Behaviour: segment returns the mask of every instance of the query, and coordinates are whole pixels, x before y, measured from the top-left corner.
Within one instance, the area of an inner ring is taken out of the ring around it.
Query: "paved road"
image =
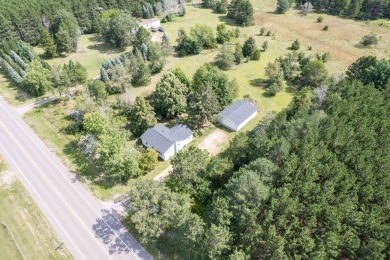
[[[92,196],[76,179],[74,175],[64,166],[60,160],[39,138],[24,122],[19,114],[0,97],[0,152],[9,165],[11,169],[26,188],[56,231],[59,237],[76,259],[151,259],[150,255],[135,241],[129,233],[125,231],[118,219],[119,215],[115,209],[105,207],[103,203]]]

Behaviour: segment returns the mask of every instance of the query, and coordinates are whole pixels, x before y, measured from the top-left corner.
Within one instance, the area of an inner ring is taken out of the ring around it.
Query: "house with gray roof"
[[[159,157],[165,161],[167,160],[189,143],[193,140],[193,133],[187,126],[180,124],[177,125],[172,128],[168,128],[162,124],[158,124],[153,127],[148,129],[142,134],[141,138],[143,145],[149,148],[156,150],[158,153]]]
[[[257,107],[250,102],[246,100],[238,100],[229,106],[219,113],[219,123],[232,130],[233,131],[238,131],[246,124],[255,117],[258,111]]]

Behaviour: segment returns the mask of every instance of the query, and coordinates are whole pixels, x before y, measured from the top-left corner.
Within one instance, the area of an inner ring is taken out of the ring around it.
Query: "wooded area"
[[[385,77],[387,83],[375,84],[375,76],[365,80],[366,84],[357,81],[357,69],[371,71],[379,63],[390,64],[390,60],[377,61],[367,56],[353,64],[348,71],[349,79],[330,84],[329,88],[319,87],[312,91],[304,87],[294,98],[290,106],[275,117],[271,115],[251,132],[239,134],[231,141],[230,146],[221,156],[210,158],[206,152],[194,147],[180,153],[172,160],[173,171],[164,184],[151,181],[137,182],[130,190],[126,209],[129,214],[127,220],[139,233],[144,240],[158,248],[166,256],[185,259],[316,259],[386,259],[390,256],[389,240],[390,158],[390,101],[389,75],[377,75],[376,79]],[[364,64],[363,59],[371,60],[371,65]]]

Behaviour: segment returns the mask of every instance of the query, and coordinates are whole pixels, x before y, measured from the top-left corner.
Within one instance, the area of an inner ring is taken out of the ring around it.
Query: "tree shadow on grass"
[[[126,49],[122,48],[118,48],[111,45],[105,42],[102,36],[98,35],[93,35],[95,36],[91,36],[89,39],[91,42],[91,44],[87,46],[88,49],[93,50],[97,50],[99,53],[110,54],[123,52]]]
[[[104,169],[97,164],[93,161],[86,155],[82,154],[78,149],[78,144],[77,140],[74,140],[65,145],[63,151],[67,156],[76,166],[76,175],[77,175],[76,179],[80,180],[84,179],[104,189],[108,189],[116,185],[115,181],[104,173]]]
[[[238,27],[238,24],[232,19],[227,17],[227,15],[222,15],[224,16],[219,16],[218,18],[221,23],[225,23],[226,25]]]
[[[6,87],[10,89],[15,91],[16,93],[15,99],[22,102],[33,97],[34,96],[32,96],[23,90],[5,75],[3,73],[3,81],[2,81]]]
[[[266,83],[264,79],[258,78],[253,79],[249,80],[249,82],[251,86],[264,88],[265,87],[265,83]]]

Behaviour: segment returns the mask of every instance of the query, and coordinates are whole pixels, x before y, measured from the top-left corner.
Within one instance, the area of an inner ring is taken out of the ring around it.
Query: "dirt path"
[[[207,150],[210,154],[214,156],[219,154],[221,151],[222,147],[226,142],[228,137],[228,133],[225,131],[221,129],[216,129],[211,133],[204,138],[197,146],[201,149]]]

